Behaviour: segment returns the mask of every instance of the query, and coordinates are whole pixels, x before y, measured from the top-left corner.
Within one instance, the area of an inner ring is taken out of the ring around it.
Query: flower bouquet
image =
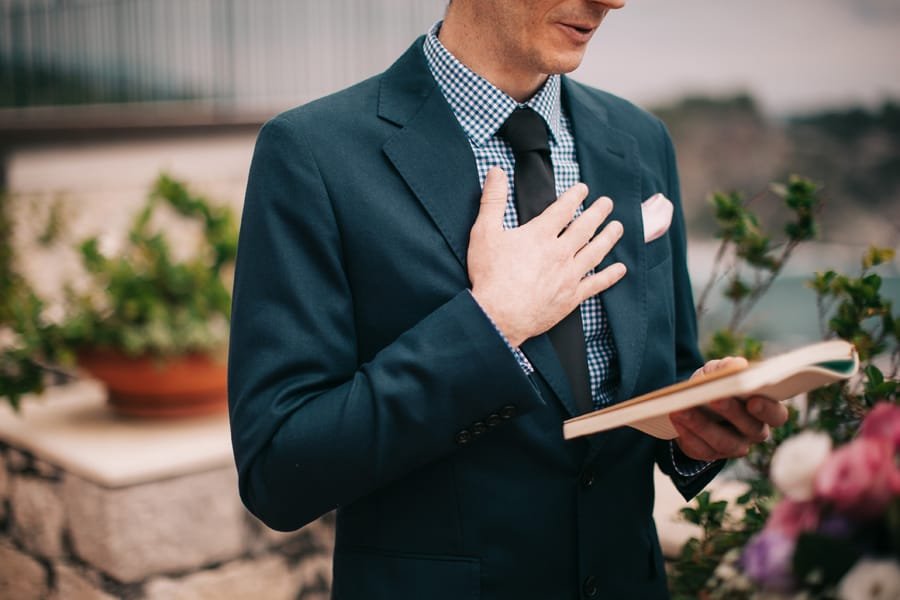
[[[725,554],[708,587],[716,590],[716,597],[803,598],[838,598],[844,600],[884,600],[900,598],[900,471],[897,460],[900,449],[900,407],[882,401],[864,418],[857,437],[833,449],[831,436],[823,432],[807,430],[789,438],[780,445],[773,456],[770,471],[771,479],[781,496],[772,508],[762,530],[752,536],[742,550],[736,549]]]

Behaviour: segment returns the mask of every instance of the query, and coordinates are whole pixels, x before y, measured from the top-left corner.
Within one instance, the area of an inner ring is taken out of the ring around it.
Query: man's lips
[[[560,22],[556,24],[574,41],[581,43],[585,43],[589,41],[597,27],[589,24],[581,23],[576,23]]]

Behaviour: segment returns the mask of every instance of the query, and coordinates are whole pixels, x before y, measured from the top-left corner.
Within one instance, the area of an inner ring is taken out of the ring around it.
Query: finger
[[[700,438],[713,449],[719,458],[745,456],[749,451],[749,441],[729,427],[716,422],[710,415],[699,409],[689,409],[681,413],[678,419],[681,425]]]
[[[503,227],[503,217],[507,206],[508,190],[508,181],[506,173],[500,167],[493,167],[487,172],[483,188],[479,211],[473,227],[484,227],[501,231]]]
[[[728,356],[721,359],[713,359],[706,362],[703,366],[699,368],[691,375],[690,379],[694,379],[700,377],[713,373],[721,369],[727,368],[731,366],[739,366],[743,368],[749,365],[745,357]]]
[[[689,457],[698,460],[712,461],[719,458],[714,450],[701,438],[688,429],[683,427],[673,413],[670,419],[678,435],[678,444],[683,453]]]
[[[732,397],[716,400],[708,405],[708,409],[719,415],[728,422],[752,443],[759,443],[765,441],[769,435],[769,426],[764,422],[749,413],[745,401]]]
[[[623,227],[621,223],[617,221],[612,221],[604,227],[604,229],[591,240],[589,244],[580,250],[575,256],[575,266],[579,274],[586,274],[597,266],[605,258],[612,248],[621,238],[623,234]],[[579,218],[576,223],[581,219]]]
[[[623,263],[615,263],[596,273],[588,276],[584,278],[579,282],[577,290],[577,295],[579,303],[590,297],[600,293],[609,288],[625,276],[627,269]]]
[[[753,396],[746,401],[747,409],[751,415],[772,427],[779,427],[786,422],[789,416],[788,408],[779,402],[763,396]]]
[[[592,240],[600,226],[613,210],[613,202],[607,197],[602,197],[592,202],[594,203],[572,222],[561,237],[569,246],[573,255]]]
[[[588,188],[584,183],[576,183],[564,192],[539,215],[532,220],[537,226],[547,227],[555,237],[571,222],[578,207],[587,196]]]

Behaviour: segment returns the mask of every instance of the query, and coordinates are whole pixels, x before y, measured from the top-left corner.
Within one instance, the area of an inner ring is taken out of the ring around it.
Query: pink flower
[[[868,438],[883,438],[892,442],[894,451],[900,450],[900,407],[887,402],[878,402],[861,423],[860,436]]]
[[[900,493],[900,473],[895,462],[893,443],[883,438],[875,437],[859,437],[835,451],[825,462],[817,472],[814,489],[817,497],[831,502],[839,512],[861,519],[873,518],[882,514],[893,497]]]
[[[815,531],[819,525],[820,511],[818,504],[814,501],[797,501],[786,498],[778,503],[772,511],[764,529],[778,531],[794,540],[802,532]]]

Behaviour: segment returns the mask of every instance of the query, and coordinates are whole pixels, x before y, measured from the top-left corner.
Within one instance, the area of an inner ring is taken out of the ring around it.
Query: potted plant
[[[78,365],[106,384],[111,405],[120,413],[141,416],[187,416],[221,410],[225,408],[226,390],[225,352],[231,301],[226,274],[232,268],[237,246],[237,219],[230,207],[213,205],[164,173],[156,180],[143,208],[136,216],[121,248],[105,247],[101,238],[93,237],[79,244],[81,258],[92,285],[80,293],[69,292],[69,313],[61,326],[64,343],[74,352]],[[198,245],[186,256],[180,257],[164,233],[154,226],[154,217],[163,206],[174,210],[178,215],[200,225]]]
[[[11,219],[7,219],[6,196],[0,195],[0,344],[0,396],[17,408],[21,396],[42,390],[50,374],[65,375],[56,365],[76,363],[107,384],[111,406],[123,413],[148,416],[178,416],[224,409],[226,394],[225,350],[230,312],[229,274],[236,254],[237,234],[236,216],[230,208],[214,206],[165,174],[155,181],[144,208],[136,216],[122,245],[111,248],[109,237],[86,239],[77,248],[86,271],[88,285],[77,292],[67,285],[64,303],[43,300],[14,268]],[[195,247],[174,246],[155,221],[162,209],[171,211],[199,228]]]

